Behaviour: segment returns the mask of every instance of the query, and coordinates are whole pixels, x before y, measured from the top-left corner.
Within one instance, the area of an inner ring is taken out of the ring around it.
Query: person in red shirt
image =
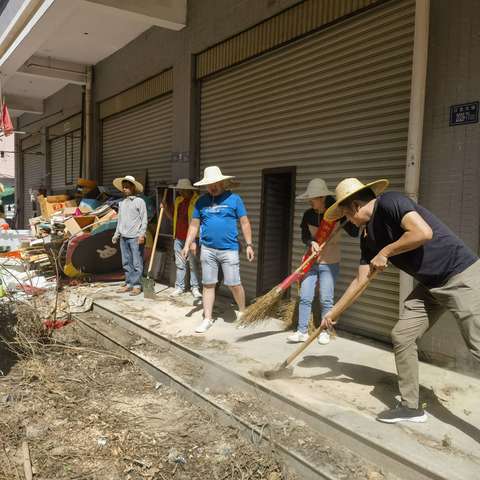
[[[166,209],[167,214],[173,222],[173,229],[176,275],[175,289],[171,294],[173,297],[181,295],[186,291],[185,279],[188,267],[190,270],[190,284],[192,296],[197,299],[202,298],[199,279],[200,277],[200,263],[198,257],[198,247],[195,242],[195,253],[190,253],[187,260],[180,254],[184,247],[188,229],[196,201],[198,197],[197,189],[192,185],[189,179],[179,179],[176,185],[170,186],[170,188],[175,188],[178,194],[175,199],[173,207]]]

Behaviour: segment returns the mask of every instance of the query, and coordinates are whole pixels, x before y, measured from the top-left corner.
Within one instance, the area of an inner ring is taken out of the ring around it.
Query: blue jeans
[[[125,284],[131,288],[136,287],[141,288],[141,279],[143,272],[143,245],[138,245],[138,238],[130,238],[120,237],[120,245],[122,257],[122,264],[125,275]]]
[[[308,329],[308,324],[312,308],[312,304],[315,294],[316,286],[318,280],[320,283],[320,302],[322,319],[332,308],[334,303],[334,292],[336,280],[339,272],[339,264],[321,264],[315,263],[306,275],[301,284],[300,294],[299,313],[298,330],[302,333],[307,333]]]
[[[174,246],[176,270],[176,278],[175,287],[185,291],[185,280],[187,269],[187,263],[190,268],[190,288],[200,288],[199,280],[199,261],[198,257],[190,253],[187,261],[181,256],[181,252],[185,245],[185,241],[174,239]]]

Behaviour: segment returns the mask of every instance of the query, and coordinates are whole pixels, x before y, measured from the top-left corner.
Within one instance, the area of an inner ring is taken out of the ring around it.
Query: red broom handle
[[[291,284],[300,279],[311,267],[315,258],[319,256],[322,252],[329,242],[333,240],[339,232],[343,224],[338,224],[330,231],[331,233],[329,237],[320,245],[320,250],[317,252],[312,252],[302,263],[296,270],[282,281],[276,288],[280,290],[285,290],[289,288]],[[333,222],[335,226],[336,222]]]

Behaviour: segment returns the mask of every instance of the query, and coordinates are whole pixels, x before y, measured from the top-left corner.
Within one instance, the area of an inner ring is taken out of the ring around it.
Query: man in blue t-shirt
[[[388,180],[381,180],[365,185],[357,179],[351,178],[338,183],[336,190],[337,202],[325,212],[324,217],[332,221],[345,215],[350,222],[361,228],[360,241],[361,257],[358,273],[338,303],[347,298],[374,272],[384,270],[390,262],[398,268],[412,276],[418,283],[405,301],[403,311],[392,331],[392,337],[401,401],[397,407],[380,413],[376,419],[386,423],[394,423],[402,421],[425,422],[427,417],[419,403],[419,388],[417,342],[445,311],[450,311],[456,319],[468,348],[476,360],[480,362],[480,260],[451,230],[429,211],[399,192],[383,192],[388,186]],[[334,321],[330,312],[323,317],[322,327],[330,328]]]
[[[243,201],[240,196],[225,189],[225,181],[235,177],[229,176],[224,176],[217,165],[205,168],[203,179],[193,185],[207,187],[208,193],[202,196],[197,200],[182,253],[186,259],[191,251],[196,254],[195,239],[200,229],[201,256],[203,293],[203,301],[204,319],[195,332],[204,334],[213,324],[212,312],[215,299],[215,287],[218,281],[218,269],[221,265],[225,285],[229,287],[239,308],[240,314],[245,310],[245,294],[240,277],[240,267],[237,222],[239,221],[246,244],[246,253],[248,261],[253,262],[254,256],[251,228]]]

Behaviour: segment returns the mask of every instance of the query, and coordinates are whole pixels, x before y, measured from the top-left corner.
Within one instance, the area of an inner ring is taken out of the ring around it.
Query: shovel
[[[165,188],[162,200],[160,212],[157,224],[155,237],[150,258],[148,270],[146,278],[143,281],[143,288],[144,298],[155,299],[156,297],[155,290],[154,292],[155,283],[154,279],[150,278],[152,268],[154,259],[156,252],[156,248],[163,216],[164,212],[164,205],[166,200],[167,192],[167,188]]]
[[[371,281],[375,276],[377,272],[374,272],[361,281],[354,290],[349,293],[349,295],[343,298],[334,305],[330,313],[332,320],[336,321],[363,293],[366,289]],[[323,329],[320,325],[312,334],[305,343],[304,343],[295,351],[282,363],[275,369],[263,372],[263,376],[267,379],[272,379],[283,375],[285,371],[302,352],[319,336]]]

